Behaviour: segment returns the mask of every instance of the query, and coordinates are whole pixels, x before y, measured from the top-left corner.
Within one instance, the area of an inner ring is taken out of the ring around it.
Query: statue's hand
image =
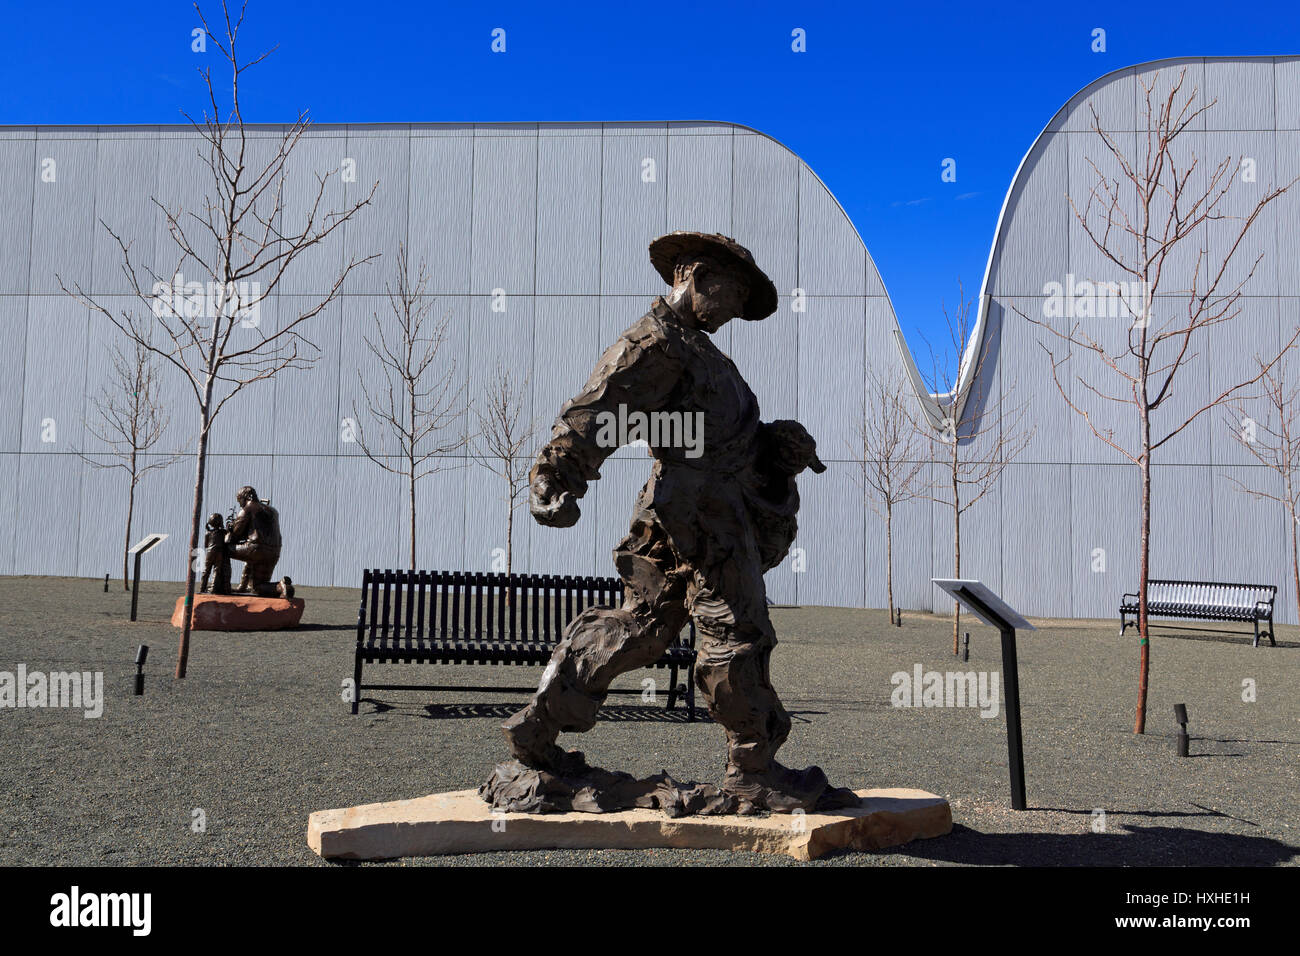
[[[554,474],[545,470],[540,470],[534,475],[530,488],[530,511],[536,521],[550,527],[570,527],[577,523],[580,513],[577,501],[570,492],[561,488]]]

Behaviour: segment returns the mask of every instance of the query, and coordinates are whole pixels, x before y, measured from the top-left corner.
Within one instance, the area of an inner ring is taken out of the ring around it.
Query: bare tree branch
[[[1119,176],[1108,177],[1089,159],[1095,181],[1082,207],[1067,196],[1076,221],[1098,254],[1137,285],[1124,296],[1125,345],[1102,347],[1105,329],[1092,334],[1076,321],[1068,332],[1054,327],[1048,318],[1017,313],[1055,338],[1054,347],[1043,343],[1058,391],[1069,408],[1086,422],[1094,435],[1140,469],[1142,477],[1138,627],[1141,659],[1135,733],[1144,733],[1150,653],[1146,590],[1149,582],[1152,455],[1209,411],[1245,396],[1245,390],[1262,381],[1268,386],[1277,363],[1300,337],[1299,326],[1278,352],[1255,357],[1257,371],[1225,387],[1217,387],[1188,411],[1168,412],[1183,372],[1208,348],[1207,333],[1240,317],[1242,292],[1262,260],[1262,252],[1238,271],[1242,278],[1232,283],[1229,271],[1264,212],[1297,182],[1262,188],[1244,215],[1230,215],[1227,204],[1239,180],[1240,158],[1226,157],[1210,168],[1193,152],[1184,150],[1178,141],[1217,101],[1196,105],[1198,90],[1186,91],[1185,69],[1172,80],[1166,93],[1158,93],[1159,71],[1141,80],[1144,106],[1136,156],[1130,158],[1093,109],[1092,131],[1119,169]],[[1132,408],[1137,441],[1120,439],[1113,428],[1098,423],[1098,412],[1086,407],[1086,395]],[[1064,380],[1061,373],[1066,363],[1084,355],[1093,365]],[[1209,238],[1224,241],[1226,251],[1211,262]],[[1098,377],[1122,383],[1117,393],[1101,387]],[[1189,269],[1175,275],[1188,251],[1195,253]],[[1203,171],[1204,187],[1196,184],[1197,171]],[[1186,288],[1167,288],[1187,278]]]
[[[892,583],[892,547],[893,515],[895,506],[910,499],[924,496],[927,479],[927,446],[913,419],[907,396],[912,386],[897,375],[883,378],[868,368],[866,389],[854,441],[848,441],[850,453],[859,464],[860,476],[857,480],[870,507],[886,521],[886,591],[891,623],[896,621],[894,594]]]
[[[222,19],[215,32],[195,3],[204,31],[229,70],[229,105],[223,109],[210,68],[201,68],[208,102],[200,116],[187,116],[197,136],[206,194],[194,210],[153,198],[177,255],[166,271],[133,261],[130,242],[103,224],[120,248],[123,274],[131,291],[128,303],[112,308],[74,282],[71,287],[58,277],[61,289],[111,324],[127,338],[179,371],[190,388],[197,409],[194,495],[186,577],[186,610],[175,676],[185,677],[196,575],[191,558],[198,548],[209,439],[212,423],[235,394],[286,369],[310,367],[317,351],[304,334],[307,324],[338,298],[353,271],[377,256],[352,256],[339,272],[328,290],[297,311],[278,316],[274,329],[261,326],[260,309],[306,252],[324,243],[372,201],[378,183],[340,210],[326,210],[325,195],[336,171],[316,175],[316,185],[304,211],[290,224],[285,191],[289,158],[310,124],[304,111],[276,137],[258,136],[255,150],[241,110],[241,82],[246,72],[263,61],[271,50],[245,60],[239,51],[239,34],[244,23],[246,2],[234,17],[228,0],[222,0]]]
[[[97,450],[76,452],[80,458],[95,468],[125,470],[128,478],[122,571],[123,587],[129,591],[128,558],[137,490],[144,477],[151,472],[170,466],[184,456],[172,454],[146,458],[161,440],[170,420],[161,403],[161,387],[153,354],[144,342],[133,341],[132,353],[127,357],[116,345],[112,349],[112,372],[97,396],[90,399],[97,415],[85,423],[85,431],[103,447]]]
[[[967,299],[959,280],[958,301],[954,309],[942,306],[950,341],[949,351],[941,357],[930,347],[931,368],[925,385],[937,397],[944,424],[937,434],[924,417],[918,417],[914,426],[923,432],[943,473],[928,484],[928,498],[952,509],[954,533],[954,577],[961,575],[961,517],[995,487],[1006,466],[1024,452],[1037,430],[1025,422],[1028,402],[1014,400],[1015,383],[1004,381],[1000,394],[986,405],[987,374],[991,339],[987,334],[979,344],[973,341],[972,301]],[[954,604],[953,631],[953,654],[959,653],[960,609]]]
[[[456,362],[444,350],[449,334],[450,313],[431,318],[434,301],[428,294],[428,273],[423,260],[412,273],[406,246],[400,245],[394,285],[385,284],[387,302],[396,327],[389,331],[376,312],[372,332],[364,340],[368,351],[379,363],[384,385],[373,395],[364,375],[358,370],[358,380],[370,418],[375,424],[367,434],[364,416],[353,410],[357,425],[357,443],[365,456],[385,470],[407,479],[409,515],[409,568],[416,570],[416,482],[450,466],[448,456],[466,445],[465,429],[453,427],[464,414],[464,385],[457,385]],[[391,457],[384,453],[384,442],[396,443],[400,455]]]
[[[485,387],[481,402],[473,408],[478,430],[470,445],[470,458],[501,478],[504,485],[502,499],[506,506],[506,528],[505,573],[512,573],[514,512],[528,488],[528,477],[533,457],[536,432],[535,420],[526,416],[529,386],[528,376],[521,377],[499,362],[492,377]]]
[[[1230,475],[1224,475],[1241,493],[1280,504],[1287,521],[1291,553],[1293,594],[1300,600],[1300,471],[1300,385],[1295,382],[1295,363],[1280,362],[1261,372],[1262,398],[1269,419],[1260,422],[1241,399],[1233,403],[1226,424],[1239,444],[1262,466],[1279,477],[1281,493],[1272,493],[1241,481]]]

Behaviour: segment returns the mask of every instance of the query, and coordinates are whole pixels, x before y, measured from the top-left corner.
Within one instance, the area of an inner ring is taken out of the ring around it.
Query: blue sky
[[[1111,69],[1171,55],[1300,54],[1300,5],[1259,0],[1247,3],[959,4],[690,3],[592,4],[390,2],[386,0],[298,3],[250,0],[245,50],[280,49],[248,78],[243,99],[247,121],[284,123],[306,107],[319,122],[614,120],[723,120],[752,126],[783,142],[806,160],[846,208],[879,268],[905,333],[917,349],[921,332],[936,345],[944,341],[940,302],[954,299],[958,277],[971,295],[978,291],[1002,199],[1023,154],[1057,109],[1076,91]],[[0,124],[177,123],[180,108],[201,109],[203,97],[189,35],[197,20],[190,3],[17,3],[5,0],[0,56]],[[507,55],[490,53],[491,29],[507,29]],[[806,30],[807,53],[791,52],[791,30]],[[941,162],[956,159],[957,182],[940,182]],[[1106,29],[1107,52],[1091,52],[1091,32]]]

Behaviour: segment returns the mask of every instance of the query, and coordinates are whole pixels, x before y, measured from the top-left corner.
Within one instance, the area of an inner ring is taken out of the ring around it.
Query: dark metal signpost
[[[137,621],[138,595],[141,559],[143,554],[167,538],[167,534],[152,533],[147,535],[127,552],[134,555],[134,565],[130,621]]]
[[[942,588],[986,624],[1000,631],[1007,714],[1007,734],[1012,807],[1017,810],[1026,810],[1026,802],[1018,682],[1018,671],[1015,634],[1017,629],[1036,630],[1028,621],[977,580],[961,579],[932,579],[932,583]]]

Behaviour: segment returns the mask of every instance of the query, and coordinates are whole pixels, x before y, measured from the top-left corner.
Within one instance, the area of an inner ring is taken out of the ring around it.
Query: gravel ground
[[[781,759],[794,767],[819,762],[837,785],[919,787],[950,798],[956,823],[952,835],[880,854],[842,853],[812,865],[1274,865],[1300,862],[1300,707],[1297,628],[1279,627],[1279,647],[1251,648],[1248,635],[1181,628],[1157,630],[1154,641],[1148,734],[1131,734],[1137,663],[1135,639],[1118,637],[1116,622],[1045,622],[1019,640],[1029,812],[1009,811],[1004,719],[982,719],[977,709],[891,707],[891,674],[921,665],[927,670],[997,670],[1000,663],[997,635],[973,624],[969,665],[953,661],[948,620],[909,612],[902,628],[889,628],[884,612],[808,607],[773,610],[781,643],[773,657],[773,680],[795,722]],[[357,597],[353,590],[303,588],[305,625],[296,632],[194,634],[187,680],[172,679],[177,632],[167,623],[178,585],[144,583],[139,623],[128,623],[129,597],[92,579],[0,578],[0,671],[102,670],[107,701],[100,719],[60,709],[0,709],[0,865],[114,864],[326,865],[305,846],[309,811],[477,786],[505,751],[498,725],[527,695],[368,691],[355,718],[341,699],[343,679],[350,676]],[[724,762],[724,732],[706,718],[693,724],[626,696],[586,735],[561,738],[600,765],[644,775],[668,768],[678,778],[717,780]],[[788,859],[748,853],[662,850],[521,852],[401,861],[394,865],[796,865]],[[433,682],[522,687],[536,682],[538,668],[367,668],[367,682]],[[1185,701],[1191,717],[1193,759],[1176,758],[1172,704]],[[150,644],[146,696],[131,696],[135,646]],[[1246,680],[1255,682],[1257,701],[1242,701]],[[195,810],[205,813],[206,830],[193,832]],[[636,687],[645,671],[617,685]]]

